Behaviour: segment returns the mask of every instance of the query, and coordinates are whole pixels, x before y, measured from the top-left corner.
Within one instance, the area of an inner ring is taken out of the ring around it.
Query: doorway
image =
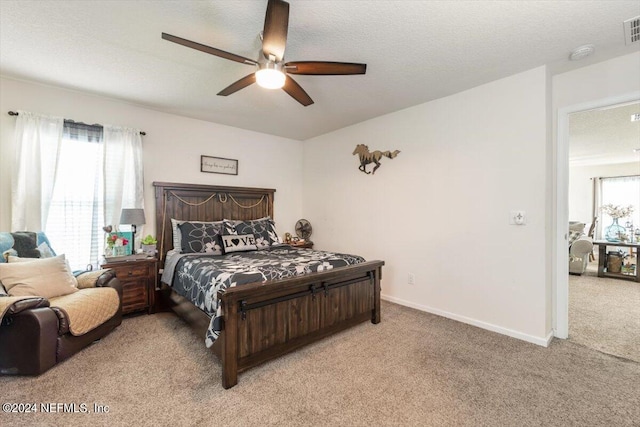
[[[563,108],[558,111],[557,145],[556,168],[557,173],[556,190],[556,213],[555,220],[556,224],[555,253],[554,281],[555,285],[554,294],[554,335],[559,338],[569,338],[569,279],[567,257],[567,237],[569,230],[569,220],[575,219],[569,217],[569,181],[570,123],[570,115],[597,110],[605,110],[618,106],[640,101],[640,93],[636,92],[621,96],[599,100]],[[588,218],[591,223],[592,218]]]

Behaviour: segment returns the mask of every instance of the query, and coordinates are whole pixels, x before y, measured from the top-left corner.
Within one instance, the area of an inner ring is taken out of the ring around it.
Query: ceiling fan
[[[162,38],[169,41],[226,59],[256,67],[256,71],[235,82],[221,91],[217,95],[228,96],[256,82],[261,86],[270,89],[282,89],[301,104],[305,106],[313,104],[313,100],[296,81],[291,78],[290,74],[313,75],[350,75],[366,73],[366,64],[322,61],[302,61],[284,62],[284,56],[287,38],[289,11],[289,3],[282,0],[268,0],[264,26],[262,34],[262,48],[258,60],[254,60],[162,32]]]

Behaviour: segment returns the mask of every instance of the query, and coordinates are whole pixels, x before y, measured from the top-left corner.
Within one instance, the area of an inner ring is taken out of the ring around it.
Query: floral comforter
[[[171,285],[174,290],[211,316],[211,320],[205,340],[206,346],[210,348],[218,337],[222,327],[222,312],[221,305],[217,298],[217,291],[244,284],[282,279],[365,262],[364,258],[352,255],[281,246],[263,250],[230,254],[219,256],[201,254],[182,257],[177,263]]]

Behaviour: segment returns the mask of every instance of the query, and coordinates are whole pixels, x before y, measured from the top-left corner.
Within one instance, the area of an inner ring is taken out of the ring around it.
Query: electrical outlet
[[[408,276],[408,284],[411,285],[415,285],[415,275],[413,273],[409,273]]]

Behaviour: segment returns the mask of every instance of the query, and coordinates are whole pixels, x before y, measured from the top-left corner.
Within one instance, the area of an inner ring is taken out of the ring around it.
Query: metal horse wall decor
[[[358,169],[363,172],[367,174],[374,174],[375,172],[381,165],[379,161],[383,156],[392,159],[396,157],[400,153],[399,149],[392,152],[388,151],[389,150],[382,152],[377,150],[373,152],[369,152],[368,146],[363,144],[358,144],[353,152],[353,155],[359,154],[360,165]],[[368,172],[365,166],[371,163],[375,163],[375,166],[371,172]]]

